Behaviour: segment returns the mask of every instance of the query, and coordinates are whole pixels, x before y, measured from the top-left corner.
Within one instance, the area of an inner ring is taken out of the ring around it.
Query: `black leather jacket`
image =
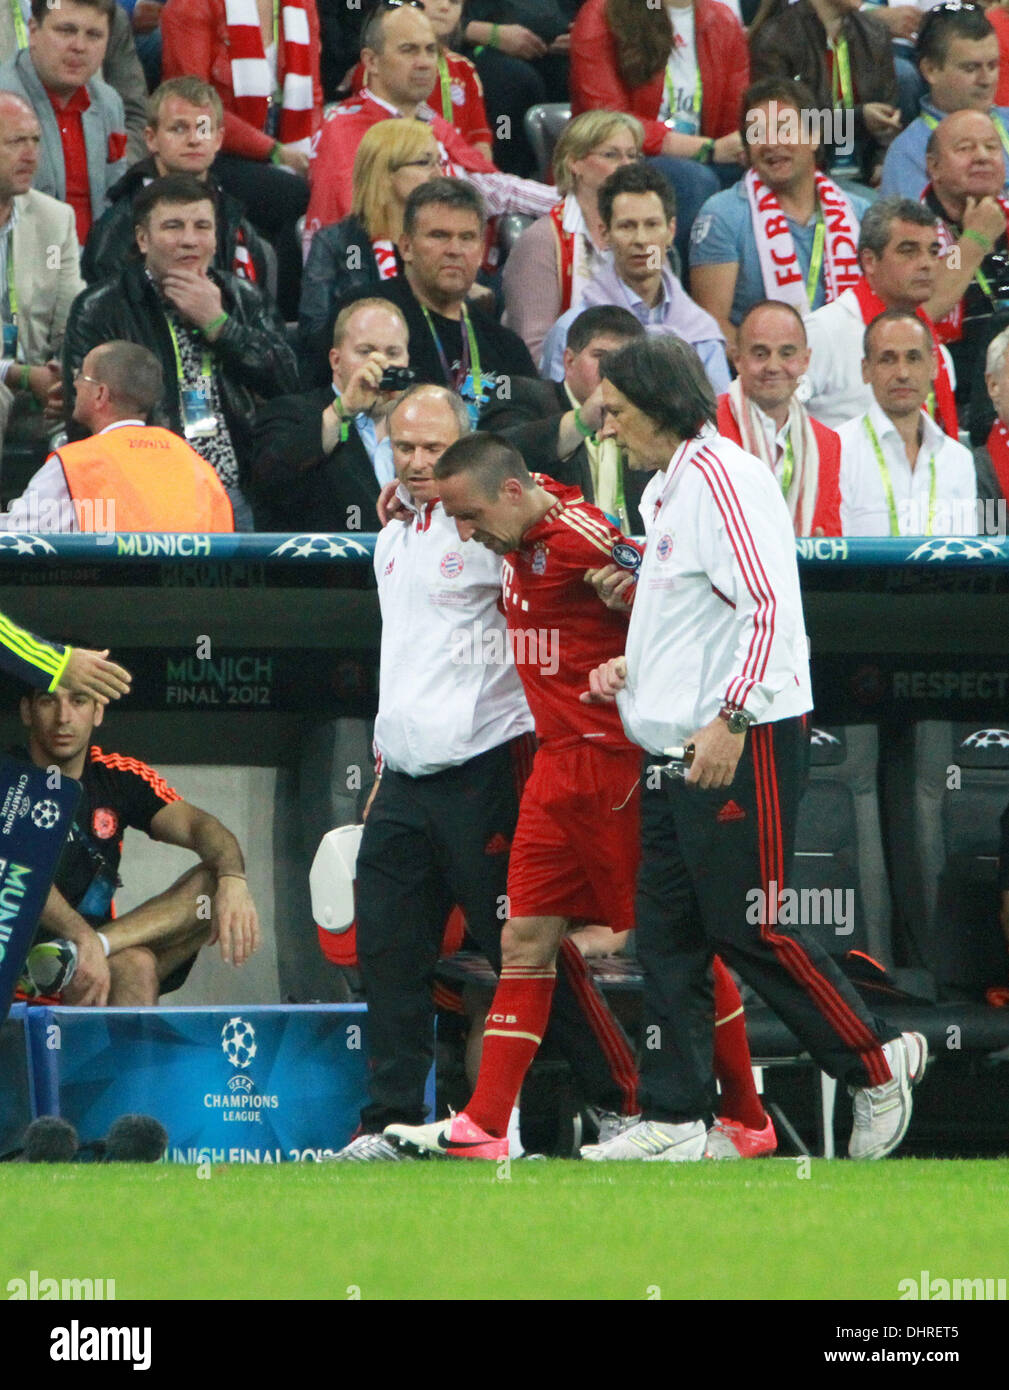
[[[210,276],[221,289],[224,308],[230,318],[211,347],[219,382],[225,418],[234,444],[243,482],[248,474],[251,434],[256,398],[267,399],[295,392],[299,385],[294,352],[288,343],[284,323],[272,302],[254,286],[234,276],[211,270]],[[178,434],[183,434],[174,347],[159,297],[142,263],[129,263],[116,278],[85,289],[71,305],[63,346],[64,394],[69,417],[75,398],[73,377],[89,350],[113,339],[124,339],[150,348],[161,362],[165,386],[158,419]]]

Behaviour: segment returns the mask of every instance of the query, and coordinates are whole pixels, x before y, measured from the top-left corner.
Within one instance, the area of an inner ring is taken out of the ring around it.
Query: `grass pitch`
[[[496,1164],[440,1162],[362,1165],[217,1166],[202,1180],[192,1166],[7,1166],[0,1192],[0,1299],[14,1276],[115,1278],[117,1299],[313,1298],[368,1299],[894,1299],[903,1278],[1004,1276],[1009,1272],[1009,1161],[892,1160],[874,1164],[775,1159],[736,1163],[667,1164],[513,1163],[507,1179]]]

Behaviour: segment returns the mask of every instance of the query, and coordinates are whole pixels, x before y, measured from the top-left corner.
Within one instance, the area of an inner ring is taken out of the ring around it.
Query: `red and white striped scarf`
[[[314,97],[312,75],[309,20],[304,0],[282,0],[277,48],[277,78],[281,91],[281,111],[277,136],[280,142],[308,153],[312,134]],[[270,69],[265,53],[256,0],[225,0],[225,7],[236,114],[259,130],[265,130],[272,91]]]
[[[774,191],[762,183],[751,168],[743,177],[766,297],[791,304],[802,316],[808,315],[811,308],[793,237]],[[824,218],[825,230],[823,271],[826,303],[832,302],[846,289],[854,286],[861,277],[857,256],[859,223],[848,199],[839,186],[817,170],[814,176],[818,206]]]
[[[373,239],[372,246],[380,279],[384,281],[397,278],[399,274],[394,243],[389,239]]]

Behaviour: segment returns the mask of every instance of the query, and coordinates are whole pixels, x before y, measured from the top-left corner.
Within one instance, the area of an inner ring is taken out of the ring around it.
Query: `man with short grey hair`
[[[958,426],[951,361],[939,342],[927,309],[935,294],[940,242],[934,214],[916,201],[892,196],[870,205],[862,220],[857,251],[863,278],[858,284],[810,315],[805,323],[811,358],[806,374],[808,394],[805,404],[810,416],[833,429],[870,408],[872,392],[861,376],[862,340],[866,325],[887,308],[899,308],[916,314],[931,332],[937,355],[937,373],[929,408],[946,432],[956,439]]]

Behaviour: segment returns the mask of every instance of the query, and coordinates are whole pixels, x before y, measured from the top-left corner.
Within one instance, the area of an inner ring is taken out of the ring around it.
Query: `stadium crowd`
[[[376,739],[388,770],[361,849],[368,903],[359,926],[359,959],[375,1012],[373,1096],[354,1157],[400,1157],[381,1129],[417,1130],[431,1003],[425,988],[446,910],[457,902],[502,976],[493,1018],[533,1017],[525,1032],[489,1029],[475,1098],[480,1124],[417,1140],[497,1155],[525,1065],[515,1064],[515,1035],[538,1044],[549,1012],[555,956],[563,965],[556,1026],[601,1116],[599,1157],[668,1156],[670,1127],[691,1156],[766,1152],[768,1118],[738,1076],[749,1074],[745,1039],[719,1030],[716,1070],[728,1099],[715,1140],[696,1128],[709,1078],[698,1056],[697,959],[716,950],[715,1014],[728,1023],[741,1006],[723,955],[865,1099],[851,1152],[874,1158],[900,1142],[879,1118],[895,1085],[903,1108],[926,1063],[919,1034],[891,1038],[820,958],[786,967],[753,942],[715,930],[716,898],[691,901],[691,972],[664,994],[661,912],[649,911],[645,1002],[671,1039],[649,1062],[642,1124],[627,1041],[548,922],[578,918],[633,926],[630,898],[600,919],[601,896],[548,893],[549,874],[524,845],[523,909],[497,953],[491,907],[504,883],[501,863],[483,880],[469,874],[460,825],[452,853],[416,827],[446,790],[415,785],[447,770],[480,792],[486,817],[464,828],[481,841],[513,835],[517,805],[491,799],[534,723],[542,746],[571,735],[612,743],[626,760],[668,751],[624,686],[635,678],[634,633],[657,621],[629,605],[627,569],[665,561],[630,545],[622,578],[597,554],[650,529],[666,505],[661,462],[698,438],[718,440],[714,475],[744,454],[761,465],[744,502],[760,556],[798,605],[792,537],[972,535],[1009,500],[1009,68],[1004,10],[956,1],[864,5],[848,0],[464,0],[29,0],[0,0],[0,411],[2,527],[62,530],[152,530],[379,531],[384,677],[426,615],[419,589],[384,587],[409,527],[428,530],[440,479],[456,501],[438,512],[440,529],[502,553],[531,551],[530,602],[559,498],[575,517],[570,570],[610,627],[592,631],[568,694],[597,666],[596,702],[618,699],[588,734],[527,685],[479,695],[480,735],[417,754],[416,731],[384,683]],[[152,1001],[211,932],[175,906],[192,874],[159,905],[164,938],[126,919],[105,934],[105,958],[89,948],[81,998]],[[255,948],[259,928],[241,879],[242,859],[222,825],[208,857],[206,822],[146,769],[136,824],[199,852],[239,960]],[[708,709],[692,781],[727,789],[744,748],[717,740],[775,729],[798,745],[808,707],[808,672],[795,654],[794,689],[772,715],[743,675]],[[659,855],[668,812],[644,800],[645,875],[655,900],[690,858]],[[754,733],[741,765],[755,825],[767,766],[794,795],[797,772]],[[61,699],[82,730],[94,713],[55,695],[23,705],[36,762]],[[540,844],[579,863],[580,846],[548,844],[546,805],[571,770],[560,756],[549,774],[536,770]],[[459,480],[474,472],[512,498],[514,516],[485,516]],[[406,954],[383,936],[383,921],[414,916],[428,912]],[[508,599],[509,564],[485,555],[483,587]],[[726,559],[694,538],[717,605]],[[397,883],[387,869],[405,835],[418,859]],[[597,785],[603,804],[618,799],[612,757]],[[90,941],[81,913],[72,912],[72,935]],[[446,672],[413,670],[433,691]],[[793,804],[778,828],[787,857]],[[434,860],[443,878],[417,894]],[[83,767],[90,725],[71,761]]]
[[[53,446],[98,435],[75,405],[86,354],[110,342],[134,342],[156,354],[164,384],[145,421],[179,435],[213,468],[231,503],[212,529],[373,530],[379,489],[393,478],[387,431],[388,410],[412,380],[458,389],[477,429],[503,431],[536,449],[559,401],[576,409],[548,454],[580,460],[584,495],[630,524],[617,451],[599,441],[599,398],[578,394],[578,362],[601,353],[577,321],[586,310],[623,309],[650,335],[674,335],[695,347],[719,400],[719,425],[765,461],[783,486],[797,534],[972,533],[1009,486],[996,379],[1005,350],[988,348],[1009,323],[1009,137],[1003,11],[972,4],[863,6],[831,0],[647,3],[642,0],[421,0],[358,5],[339,0],[142,0],[124,7],[107,0],[10,0],[0,23],[0,243],[4,343],[0,369],[3,503],[26,508],[66,460]],[[88,485],[118,504],[118,529],[164,529],[162,484],[133,488],[105,446],[87,470]],[[865,329],[886,309],[916,315],[923,329],[889,327],[879,371]],[[175,530],[203,529],[203,512],[172,493]],[[77,506],[55,511],[52,529],[88,529]],[[346,311],[374,299],[388,300],[390,317]]]

